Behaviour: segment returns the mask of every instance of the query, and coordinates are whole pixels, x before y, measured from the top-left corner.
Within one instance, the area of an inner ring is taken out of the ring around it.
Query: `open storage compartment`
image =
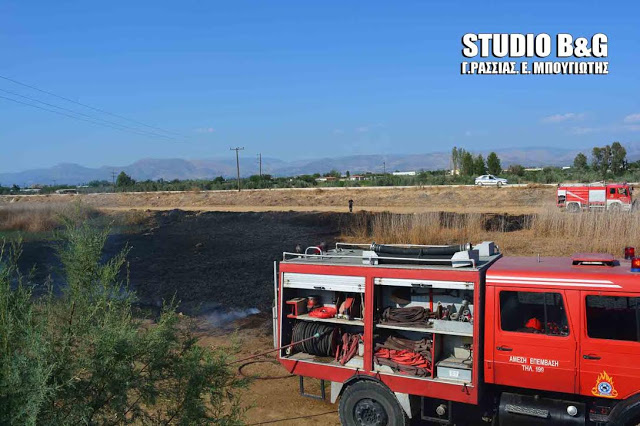
[[[416,378],[423,378],[467,385],[472,383],[473,353],[474,287],[472,282],[415,280],[410,279],[374,278],[375,327],[373,362],[376,371]]]
[[[324,275],[318,274],[284,273],[283,276],[281,346],[303,340],[307,341],[281,350],[281,357],[292,360],[332,365],[356,369],[363,369],[364,302],[365,278],[356,276]],[[313,338],[317,333],[319,337]]]

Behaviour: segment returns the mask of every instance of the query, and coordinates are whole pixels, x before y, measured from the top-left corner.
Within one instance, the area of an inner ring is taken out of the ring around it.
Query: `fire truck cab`
[[[340,399],[339,414],[344,425],[406,425],[411,417],[438,424],[549,425],[640,425],[640,259],[618,260],[611,255],[579,254],[569,258],[503,257],[492,241],[476,245],[434,246],[358,244],[337,244],[334,250],[311,247],[306,254],[285,253],[275,272],[274,337],[280,363],[290,372],[300,377],[300,391],[304,395],[304,378],[321,379],[324,397],[324,381],[331,382],[331,403]]]
[[[572,212],[578,212],[584,209],[626,210],[630,210],[634,205],[632,197],[633,191],[633,187],[626,183],[617,184],[593,183],[591,184],[559,184],[557,190],[557,206]]]

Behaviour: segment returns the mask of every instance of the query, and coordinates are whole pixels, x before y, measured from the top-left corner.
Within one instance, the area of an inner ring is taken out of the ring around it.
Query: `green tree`
[[[588,165],[588,163],[586,155],[582,153],[578,153],[574,159],[573,163],[573,167],[576,169],[581,170],[586,170]]]
[[[237,392],[244,384],[229,366],[229,354],[200,346],[193,334],[176,313],[173,304],[166,304],[155,323],[143,325],[133,314],[132,303],[135,297],[122,280],[121,270],[126,264],[126,250],[107,261],[103,261],[103,247],[108,233],[98,231],[86,224],[77,225],[67,222],[67,229],[61,237],[59,254],[67,285],[61,297],[55,296],[50,289],[48,296],[37,298],[30,293],[31,285],[16,267],[20,246],[0,251],[0,411],[3,425],[149,424],[210,424],[235,425],[240,423],[243,411],[240,407]]]
[[[478,156],[474,159],[473,166],[474,174],[479,175],[487,174],[486,173],[487,171],[485,161],[482,155],[478,153]]]
[[[502,171],[501,161],[495,152],[492,152],[488,155],[487,160],[487,165],[488,173],[489,173],[493,175],[497,175],[501,173]]]
[[[450,163],[451,161],[451,170],[455,175],[455,171],[459,170],[459,160],[460,160],[458,148],[454,146],[451,153],[451,158]]]
[[[610,159],[610,166],[611,170],[616,176],[621,175],[625,171],[627,166],[626,155],[626,149],[618,142],[613,142],[610,149],[611,156]]]
[[[461,165],[460,170],[461,174],[466,176],[470,176],[474,174],[474,159],[471,153],[464,151],[462,155],[461,161]]]
[[[611,148],[608,144],[604,147],[594,147],[592,151],[592,168],[599,173],[604,180],[611,164]]]
[[[123,171],[121,171],[118,175],[116,181],[116,186],[120,188],[124,188],[132,186],[135,184],[135,180],[134,180],[128,175]]]
[[[508,171],[509,173],[520,177],[524,176],[525,172],[525,168],[521,165],[517,164],[514,164],[509,166]]]
[[[346,177],[349,178],[350,176],[350,171],[347,170],[346,173]]]

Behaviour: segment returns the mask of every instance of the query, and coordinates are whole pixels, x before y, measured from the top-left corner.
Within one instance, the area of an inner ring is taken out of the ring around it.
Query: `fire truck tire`
[[[579,204],[575,203],[569,203],[566,208],[568,212],[575,213],[579,212],[580,211],[580,207]]]
[[[348,386],[344,391],[341,397],[339,407],[339,414],[342,425],[347,426],[407,426],[409,421],[398,401],[394,394],[386,387],[380,383],[370,380],[360,380]]]
[[[640,395],[636,395],[616,405],[612,411],[607,426],[635,426],[640,425]]]

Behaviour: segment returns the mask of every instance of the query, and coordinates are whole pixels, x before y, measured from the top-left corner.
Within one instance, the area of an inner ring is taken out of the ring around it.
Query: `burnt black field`
[[[135,290],[141,306],[160,307],[164,300],[171,300],[174,296],[180,303],[180,309],[188,313],[205,313],[214,310],[245,310],[256,307],[259,311],[269,310],[273,299],[273,261],[281,259],[283,251],[294,251],[298,244],[303,248],[323,242],[333,244],[340,233],[342,214],[325,214],[286,212],[262,213],[188,212],[174,210],[155,214],[147,227],[134,233],[114,233],[108,238],[105,250],[105,259],[128,247],[128,253],[130,287]],[[55,251],[55,241],[29,241],[24,243],[20,266],[25,272],[35,267],[33,281],[40,284],[50,277],[58,292],[64,283]]]
[[[153,213],[147,224],[133,229],[115,229],[108,239],[105,249],[105,259],[129,246],[128,273],[131,288],[135,290],[141,307],[157,308],[174,297],[180,302],[180,310],[190,314],[202,314],[228,312],[269,311],[273,300],[273,261],[281,259],[283,251],[295,251],[297,244],[304,248],[324,242],[331,247],[357,215],[330,213],[272,212],[263,213],[201,212],[171,211]],[[43,283],[49,276],[58,292],[64,284],[55,252],[55,241],[30,241],[23,243],[23,254],[20,261],[21,269],[25,272],[35,266],[33,282]],[[511,231],[521,229],[528,216],[485,215],[484,229]],[[456,214],[443,212],[440,219],[444,225],[451,222]],[[366,221],[373,215],[364,213]],[[35,293],[44,291],[41,285]]]

